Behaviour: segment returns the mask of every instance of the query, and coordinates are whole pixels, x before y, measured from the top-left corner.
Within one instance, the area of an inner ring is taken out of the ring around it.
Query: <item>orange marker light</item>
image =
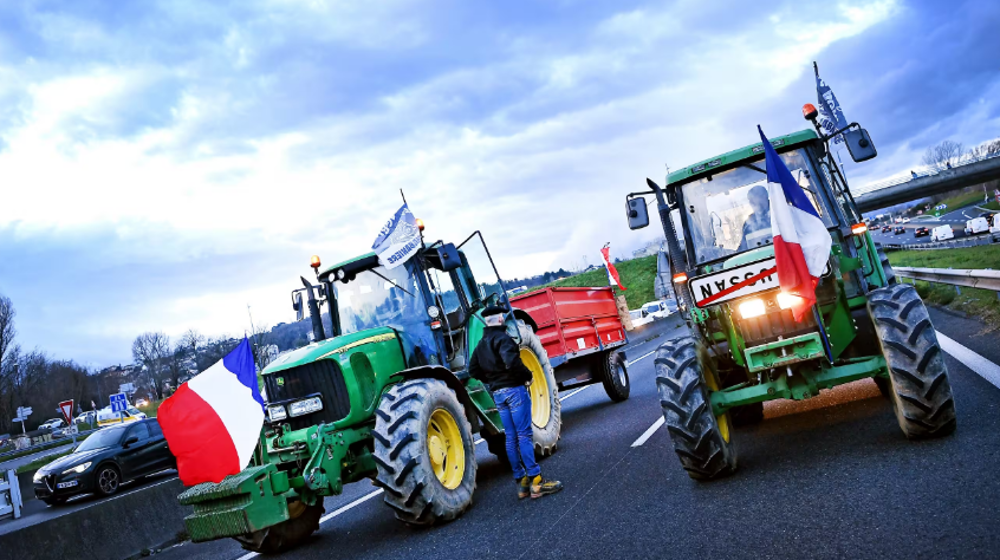
[[[315,269],[317,269],[321,266],[321,262],[319,257],[317,255],[313,255],[311,258],[311,262],[310,266]]]
[[[859,223],[851,226],[851,230],[853,235],[860,235],[868,231],[867,225],[863,223]]]
[[[682,272],[677,274],[673,275],[673,282],[679,284],[687,282],[688,278],[687,274]]]
[[[424,231],[425,227],[424,223],[421,219],[417,218],[416,221],[419,231]]]
[[[803,105],[802,109],[803,117],[807,120],[811,121],[816,119],[818,115],[818,111],[814,105],[809,103]]]

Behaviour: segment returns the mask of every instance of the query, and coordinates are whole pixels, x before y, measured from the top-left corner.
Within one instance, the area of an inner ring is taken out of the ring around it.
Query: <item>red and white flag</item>
[[[615,267],[610,260],[609,251],[609,247],[610,243],[607,243],[600,251],[605,266],[609,277],[609,284],[613,281],[621,290],[625,291],[626,287],[621,284],[619,274]]]
[[[158,420],[171,451],[177,460],[179,478],[187,487],[206,482],[219,482],[228,475],[237,474],[247,465],[258,442],[264,419],[264,402],[259,390],[253,356],[248,339],[244,339],[233,351],[208,369],[181,385],[173,395],[162,403],[158,410]]]
[[[772,232],[779,284],[783,292],[797,296],[802,300],[791,308],[795,320],[799,322],[816,302],[815,289],[829,259],[832,240],[816,209],[758,126],[765,151]]]

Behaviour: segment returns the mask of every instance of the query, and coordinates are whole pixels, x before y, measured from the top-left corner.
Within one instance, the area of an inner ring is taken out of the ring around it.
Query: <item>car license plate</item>
[[[57,488],[62,489],[74,487],[78,485],[80,483],[77,481],[69,481],[67,482],[62,482],[57,484]]]
[[[755,293],[779,287],[778,277],[776,273],[764,277],[744,287],[729,293],[704,306],[700,302],[767,270],[776,266],[776,261],[774,257],[742,266],[698,277],[691,280],[690,285],[695,302],[698,307],[706,307]]]

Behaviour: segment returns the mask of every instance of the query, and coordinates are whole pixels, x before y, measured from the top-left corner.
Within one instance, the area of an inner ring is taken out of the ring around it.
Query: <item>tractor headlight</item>
[[[779,292],[777,296],[777,300],[778,304],[781,309],[788,309],[800,304],[804,300],[797,296],[783,292]]]
[[[740,303],[738,307],[740,314],[743,319],[749,319],[755,317],[760,316],[765,314],[765,304],[763,300],[759,298],[753,298]]]
[[[66,470],[61,473],[63,474],[82,473],[93,463],[89,462],[84,463]]]
[[[267,409],[269,420],[272,422],[276,422],[287,418],[287,413],[285,407],[282,405],[270,405]]]
[[[292,417],[296,417],[308,414],[322,410],[323,407],[321,398],[317,396],[294,402],[289,407],[289,415]]]

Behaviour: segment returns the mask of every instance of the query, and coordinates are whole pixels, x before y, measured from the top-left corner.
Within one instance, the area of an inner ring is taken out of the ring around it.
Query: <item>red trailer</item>
[[[628,339],[618,311],[613,290],[609,287],[550,287],[542,290],[510,298],[513,305],[529,314],[533,321],[535,330],[547,353],[560,389],[564,389],[602,382],[611,400],[620,401],[628,398],[630,387],[625,356],[617,350],[628,343]]]

